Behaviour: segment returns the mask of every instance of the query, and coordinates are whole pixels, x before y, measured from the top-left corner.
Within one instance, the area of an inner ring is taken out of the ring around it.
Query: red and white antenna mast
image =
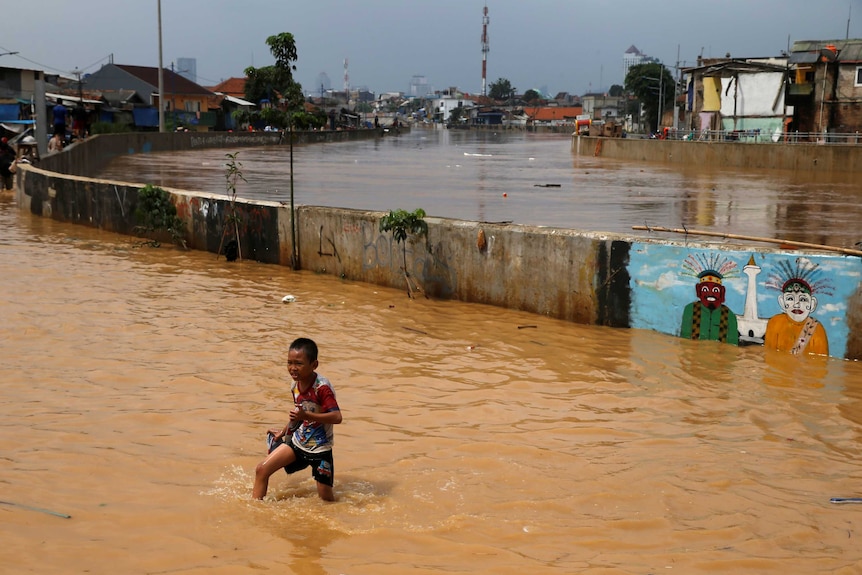
[[[482,95],[487,96],[486,85],[486,73],[487,55],[489,51],[489,44],[487,28],[489,23],[488,9],[486,4],[483,10],[483,28],[481,40],[483,57],[482,62]]]

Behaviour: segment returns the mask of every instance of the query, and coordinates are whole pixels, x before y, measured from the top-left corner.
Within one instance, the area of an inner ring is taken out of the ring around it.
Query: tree
[[[610,87],[608,94],[613,97],[619,97],[623,95],[623,90],[624,92],[623,86],[616,84],[615,84]]]
[[[397,243],[403,243],[403,269],[407,285],[407,291],[408,297],[413,298],[412,291],[420,291],[419,287],[411,285],[411,276],[407,268],[406,251],[407,247],[406,243],[408,235],[427,236],[428,228],[427,223],[423,220],[426,214],[423,209],[419,208],[411,212],[401,209],[391,211],[380,220],[379,227],[380,232],[390,232]]]
[[[463,107],[458,107],[451,110],[449,116],[448,120],[448,124],[456,126],[462,124],[462,117],[466,115],[464,114],[465,110]]]
[[[499,78],[496,82],[492,82],[489,86],[488,96],[495,100],[506,100],[511,98],[514,94],[516,90],[508,79],[503,78]]]
[[[246,77],[245,96],[249,101],[257,103],[267,99],[275,108],[284,110],[289,114],[294,111],[303,109],[304,98],[301,85],[294,80],[293,73],[296,69],[297,52],[294,37],[289,32],[267,37],[266,42],[275,60],[275,65],[259,68],[249,67],[244,70]]]
[[[535,104],[537,101],[542,99],[541,94],[537,91],[533,89],[529,89],[524,93],[523,100],[528,103]]]
[[[658,130],[660,120],[658,116],[659,108],[666,110],[672,107],[675,89],[675,84],[672,74],[660,63],[647,63],[630,67],[625,79],[625,89],[637,97],[644,109],[648,123],[651,129]],[[661,106],[658,105],[661,98]]]

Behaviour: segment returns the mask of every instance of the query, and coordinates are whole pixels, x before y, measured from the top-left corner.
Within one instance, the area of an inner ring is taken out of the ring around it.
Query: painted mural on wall
[[[733,345],[758,345],[792,354],[811,354],[844,357],[849,334],[846,320],[847,302],[860,282],[860,262],[858,258],[807,255],[795,252],[717,251],[670,245],[635,243],[630,253],[629,268],[632,279],[632,327],[648,329],[696,340],[711,340]]]

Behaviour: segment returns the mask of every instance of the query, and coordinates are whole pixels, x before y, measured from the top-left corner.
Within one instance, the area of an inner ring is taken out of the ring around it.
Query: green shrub
[[[169,234],[174,243],[185,246],[184,236],[185,228],[184,222],[178,217],[176,207],[171,201],[169,193],[160,187],[149,184],[139,191],[135,213],[136,224],[135,230],[150,239],[145,243],[157,248],[160,244],[158,240],[165,232]]]

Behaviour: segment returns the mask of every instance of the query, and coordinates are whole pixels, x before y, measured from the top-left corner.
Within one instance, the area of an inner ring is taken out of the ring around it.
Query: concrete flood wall
[[[703,354],[720,344],[764,346],[792,354],[814,354],[853,359],[862,359],[862,258],[817,251],[788,251],[740,245],[683,242],[572,230],[474,222],[428,217],[428,236],[406,242],[407,269],[430,297],[455,299],[523,310],[579,323],[645,329],[702,341]],[[379,232],[380,212],[297,205],[293,227],[290,208],[280,203],[237,200],[242,258],[278,265],[292,265],[292,230],[295,226],[300,268],[405,290],[403,245],[394,242],[390,234]],[[134,212],[140,185],[59,174],[42,168],[25,167],[19,172],[17,201],[20,208],[38,215],[126,234],[134,234]],[[187,246],[216,253],[221,243],[229,198],[220,194],[199,194],[168,189],[187,227]]]
[[[630,138],[610,138],[572,135],[572,150],[579,155],[598,156],[614,159],[689,166],[700,166],[707,168],[735,167],[757,169],[802,171],[811,173],[854,172],[862,171],[862,145],[804,143],[788,145],[772,143],[755,143],[665,140]]]
[[[107,163],[118,156],[156,152],[170,152],[209,148],[223,148],[230,149],[285,144],[289,143],[289,134],[278,132],[188,132],[176,133],[134,132],[136,133],[96,135],[79,144],[72,145],[61,153],[48,156],[41,160],[40,167],[46,170],[70,175],[91,176],[101,171]],[[295,144],[306,144],[347,141],[379,137],[379,130],[351,130],[347,131],[298,131],[293,134]],[[409,127],[404,127],[403,131],[409,131]]]

